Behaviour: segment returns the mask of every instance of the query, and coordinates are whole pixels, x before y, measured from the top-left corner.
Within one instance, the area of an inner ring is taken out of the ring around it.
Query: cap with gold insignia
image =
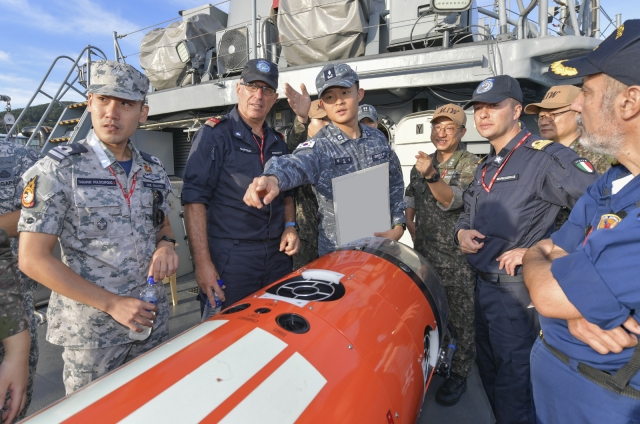
[[[637,59],[640,54],[640,19],[626,21],[606,38],[596,49],[585,56],[575,59],[558,61],[550,65],[549,76],[559,80],[586,76],[603,73],[627,85],[640,85],[640,74],[635,66],[631,66]]]
[[[568,85],[560,85],[549,88],[542,101],[543,102],[528,104],[523,111],[527,114],[538,114],[541,109],[545,109],[554,110],[570,106],[580,93],[581,91],[579,87]]]
[[[149,87],[149,80],[145,75],[131,65],[108,60],[106,61],[99,61],[91,63],[91,78],[87,93],[105,95],[133,101],[144,101]]]
[[[315,100],[311,102],[309,112],[309,118],[314,119],[322,119],[326,117],[327,116],[326,111],[322,108],[321,108],[319,104],[320,100]]]
[[[454,122],[459,126],[465,126],[467,119],[466,115],[464,111],[460,106],[453,104],[448,104],[438,108],[435,112],[430,122],[433,123],[437,119],[441,117],[446,117],[450,119]]]

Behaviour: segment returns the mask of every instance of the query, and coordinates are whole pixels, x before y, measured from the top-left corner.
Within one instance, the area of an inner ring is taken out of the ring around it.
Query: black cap
[[[472,106],[474,102],[480,102],[493,104],[498,103],[508,98],[512,98],[521,103],[523,102],[523,97],[519,82],[515,79],[507,75],[499,75],[497,76],[486,79],[480,83],[474,92],[472,99],[464,105],[463,109],[467,109]]]
[[[603,73],[627,85],[640,85],[640,74],[636,66],[632,64],[637,62],[640,52],[640,20],[628,20],[613,32],[593,51],[587,55],[579,58],[554,62],[550,67],[549,74],[552,78],[560,80],[580,77]]]
[[[244,82],[249,82],[260,81],[264,82],[276,90],[278,86],[278,70],[277,65],[269,61],[262,59],[250,59],[242,70],[241,77]]]

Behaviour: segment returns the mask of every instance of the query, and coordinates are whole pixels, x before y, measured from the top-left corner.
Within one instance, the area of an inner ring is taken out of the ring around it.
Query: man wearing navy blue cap
[[[473,107],[475,124],[479,133],[490,141],[492,147],[488,156],[479,164],[472,182],[464,194],[464,209],[455,227],[455,240],[477,273],[475,297],[476,343],[478,370],[498,423],[528,423],[533,421],[530,392],[529,367],[529,354],[538,332],[537,315],[534,308],[528,308],[530,300],[521,271],[522,257],[528,248],[549,235],[553,228],[556,215],[562,206],[572,207],[585,190],[597,177],[597,173],[584,162],[570,149],[560,144],[532,135],[519,120],[522,109],[523,96],[518,81],[506,75],[500,75],[485,80],[479,84],[465,108]]]
[[[278,70],[276,65],[263,59],[252,59],[245,65],[236,88],[239,103],[226,115],[211,119],[196,133],[186,166],[182,196],[188,233],[194,256],[197,283],[200,288],[201,307],[208,299],[213,306],[215,302],[213,295],[214,290],[226,307],[292,271],[291,255],[297,253],[299,242],[296,227],[292,192],[281,193],[269,207],[259,210],[247,207],[241,199],[254,177],[261,175],[268,160],[287,153],[287,145],[278,133],[266,125],[265,118],[277,100]],[[225,290],[217,283],[222,280]]]
[[[570,107],[578,113],[578,121],[582,131],[581,142],[585,147],[616,158],[619,164],[612,166],[579,200],[561,229],[529,250],[524,259],[525,280],[534,304],[540,315],[541,333],[533,348],[531,356],[531,377],[537,422],[582,423],[629,423],[638,421],[640,400],[640,349],[636,334],[640,334],[636,313],[640,308],[640,279],[636,262],[640,248],[640,114],[640,74],[635,64],[640,54],[640,20],[629,20],[617,29],[594,51],[584,57],[552,64],[549,75],[556,79],[583,78],[582,92]]]

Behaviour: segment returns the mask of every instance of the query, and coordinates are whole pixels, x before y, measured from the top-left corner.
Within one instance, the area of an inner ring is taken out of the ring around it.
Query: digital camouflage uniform
[[[405,222],[404,213],[406,206],[403,200],[404,185],[399,161],[382,132],[359,124],[362,136],[357,139],[350,139],[335,124],[331,123],[316,133],[313,139],[299,145],[292,155],[274,157],[266,164],[264,174],[278,177],[280,190],[285,191],[306,184],[312,184],[315,188],[319,209],[320,224],[319,229],[318,249],[321,256],[337,249],[337,234],[333,198],[332,179],[385,163],[389,163],[389,188],[391,221],[388,229],[396,224]]]
[[[579,137],[573,141],[569,147],[576,152],[579,157],[588,159],[599,174],[603,175],[611,166],[613,159],[607,156],[588,149],[581,145],[579,141],[581,137]],[[567,221],[571,211],[567,208],[563,207],[558,214],[556,221],[556,232]]]
[[[18,270],[16,257],[12,251],[10,239],[7,233],[4,229],[0,228],[0,341],[26,330],[30,327],[29,321],[25,310],[20,281],[18,275]],[[28,407],[28,403],[16,419],[17,421],[26,414]],[[4,349],[0,342],[0,363],[2,363],[4,356]],[[29,373],[29,390],[32,390],[33,380],[30,368]],[[27,403],[30,402],[31,392],[28,390],[28,396]],[[0,412],[4,412],[6,409],[0,407]],[[5,400],[10,397],[8,391]],[[5,406],[9,404],[5,402]]]
[[[24,172],[33,166],[40,157],[39,153],[29,148],[7,141],[0,141],[0,216],[21,209],[21,196],[24,185],[21,178]],[[24,418],[30,405],[36,372],[39,353],[37,333],[38,320],[34,312],[34,294],[38,284],[17,269],[21,285],[24,307],[30,322],[29,329],[31,341],[29,364],[29,378],[27,390],[27,401],[24,410],[17,416],[18,420]],[[13,254],[17,257],[18,251],[18,238],[11,238],[11,246]],[[3,354],[3,349],[0,344],[0,354]]]
[[[475,274],[467,262],[466,257],[452,241],[451,235],[463,206],[463,193],[473,179],[479,159],[459,145],[452,157],[444,163],[437,163],[436,152],[430,155],[435,169],[441,174],[442,178],[452,189],[455,194],[451,204],[447,209],[435,199],[425,179],[414,166],[410,174],[410,182],[405,193],[407,205],[415,209],[416,233],[414,249],[428,260],[440,277],[441,282],[445,288],[449,305],[449,320],[456,332],[458,339],[457,348],[452,363],[452,371],[460,376],[468,377],[475,357],[474,293],[475,283]]]
[[[300,247],[298,253],[293,256],[293,268],[298,269],[318,258],[318,203],[312,185],[307,184],[297,188],[294,196],[296,212],[296,219],[299,229],[298,234],[300,241]],[[308,136],[308,125],[302,124],[296,118],[293,125],[288,130],[286,134],[286,141],[290,153],[294,151],[299,145],[307,140]]]
[[[29,208],[23,207],[18,231],[52,234],[59,237],[63,262],[79,275],[106,290],[119,295],[135,297],[145,285],[152,256],[156,248],[156,233],[161,223],[153,223],[159,208],[167,217],[171,209],[166,199],[171,188],[168,178],[160,161],[155,157],[139,151],[129,142],[133,163],[128,177],[113,154],[91,131],[86,139],[79,142],[54,148],[22,177],[26,185],[32,184],[36,194],[34,205]],[[49,304],[47,341],[64,347],[64,378],[67,395],[123,363],[128,354],[130,359],[163,342],[168,336],[168,306],[165,292],[161,288],[157,314],[151,335],[146,341],[132,342],[128,335],[129,328],[118,323],[107,313],[53,292]],[[118,180],[127,194],[135,181],[129,207],[117,182]]]

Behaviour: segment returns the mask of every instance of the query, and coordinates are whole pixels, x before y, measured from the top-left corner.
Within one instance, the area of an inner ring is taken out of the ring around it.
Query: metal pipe
[[[592,21],[594,24],[594,28],[593,35],[594,37],[599,39],[601,37],[600,24],[600,0],[592,0],[594,5],[592,11]]]
[[[91,61],[91,47],[87,45],[87,59],[86,63],[87,67],[86,82],[86,86],[88,90],[92,82],[91,81],[90,71]],[[70,74],[69,74],[65,80],[66,82]]]
[[[507,14],[505,0],[497,0],[498,5],[499,9],[499,16],[500,30],[500,34],[503,34],[508,32],[507,20]]]
[[[619,28],[622,24],[622,14],[616,14],[616,27]]]
[[[547,35],[548,19],[548,0],[539,0],[539,19],[540,33],[540,37],[543,37]]]
[[[572,27],[574,31],[574,35],[581,35],[576,13],[574,0],[566,0],[567,4],[567,7],[571,23],[571,27]]]
[[[252,10],[253,32],[253,58],[257,60],[257,35],[258,37],[257,30],[257,6],[256,4],[257,0],[253,0],[252,5]]]
[[[480,57],[471,59],[434,62],[427,64],[423,64],[398,68],[389,68],[366,71],[358,71],[358,75],[360,79],[380,76],[384,74],[405,73],[434,69],[445,67],[470,66],[482,66],[486,57],[482,56]]]
[[[170,126],[171,125],[178,125],[190,123],[194,124],[196,122],[205,121],[212,117],[218,115],[214,115],[207,117],[202,117],[194,118],[179,120],[175,121],[161,122],[151,124],[141,125],[137,127],[140,129],[147,129]]]
[[[528,15],[538,3],[538,0],[532,0],[529,5],[520,15],[518,19],[518,39],[521,40],[525,38],[525,26],[526,24],[528,29],[528,24],[527,17]]]
[[[449,48],[450,46],[450,29],[449,31],[448,29],[443,32],[443,36],[442,47],[445,48]]]
[[[482,8],[478,8],[478,12],[495,19],[499,19],[499,15],[496,13],[490,10]],[[508,18],[507,19],[507,23],[513,25],[513,26],[517,26],[518,22],[512,19]]]

